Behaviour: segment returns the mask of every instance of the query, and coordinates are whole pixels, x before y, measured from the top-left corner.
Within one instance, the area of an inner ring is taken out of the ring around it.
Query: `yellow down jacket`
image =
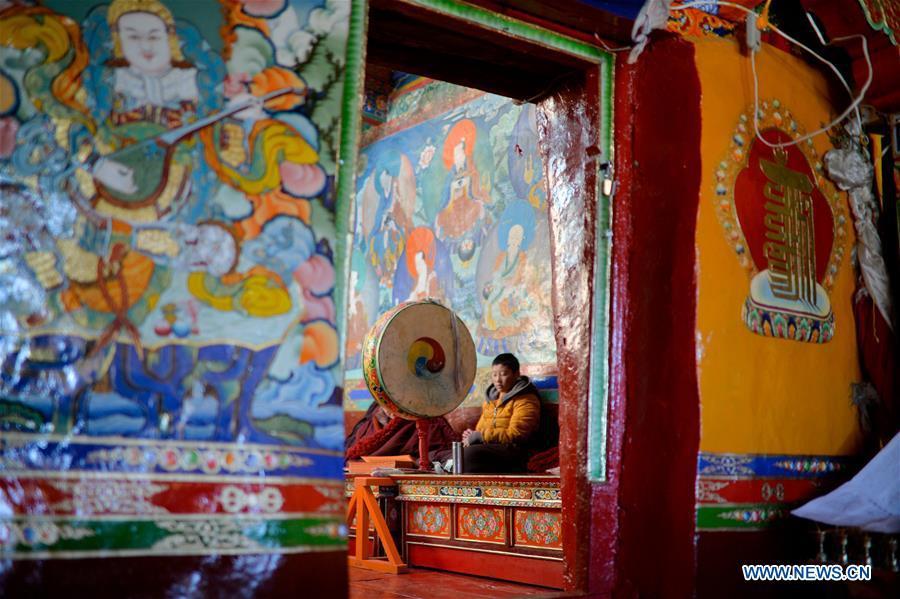
[[[538,428],[540,419],[540,401],[537,390],[527,377],[521,376],[511,390],[502,397],[493,384],[486,389],[486,399],[482,407],[482,413],[476,426],[476,431],[480,432],[485,443],[521,444],[527,441]]]

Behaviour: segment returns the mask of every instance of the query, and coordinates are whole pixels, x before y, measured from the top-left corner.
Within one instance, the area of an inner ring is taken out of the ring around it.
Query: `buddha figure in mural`
[[[450,129],[444,142],[443,155],[444,164],[449,172],[443,207],[436,219],[438,237],[447,242],[453,242],[470,234],[475,225],[481,222],[485,215],[485,205],[490,197],[482,185],[474,159],[474,152],[477,134],[476,124],[467,118],[458,122]]]
[[[422,300],[429,298],[438,298],[443,296],[435,269],[436,251],[436,240],[432,231],[425,227],[419,227],[412,232],[407,242],[406,251],[406,264],[409,274],[413,281],[413,287],[408,298],[409,301]]]
[[[413,168],[407,156],[400,151],[390,150],[376,158],[375,166],[364,187],[359,201],[361,230],[368,260],[382,284],[389,285],[395,274],[396,269],[405,247],[406,238],[413,229],[412,217],[416,200],[416,181]]]
[[[495,340],[511,335],[517,335],[528,329],[535,312],[531,296],[534,292],[534,283],[531,276],[532,271],[526,253],[535,235],[535,219],[532,206],[525,201],[515,201],[506,208],[496,229],[498,246],[500,251],[489,265],[489,279],[482,289],[482,317],[481,330]]]
[[[522,283],[527,259],[521,249],[523,234],[523,227],[517,224],[510,228],[507,236],[506,249],[498,256],[494,266],[495,280],[484,287],[483,291],[484,301],[484,323],[487,330],[496,331],[518,325],[516,299],[521,292],[519,287]]]

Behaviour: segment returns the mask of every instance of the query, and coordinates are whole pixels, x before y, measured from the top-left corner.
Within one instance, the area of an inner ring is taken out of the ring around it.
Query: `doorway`
[[[601,195],[600,180],[611,159],[609,120],[610,56],[591,46],[466,5],[438,1],[376,0],[369,3],[364,56],[358,65],[357,82],[411,76],[406,85],[432,86],[438,104],[454,93],[471,103],[468,92],[504,99],[512,119],[532,125],[535,152],[539,153],[543,196],[526,188],[495,214],[487,210],[469,226],[453,232],[453,218],[438,222],[446,203],[441,197],[420,216],[438,229],[431,269],[437,269],[437,254],[445,254],[445,268],[454,276],[472,248],[492,238],[497,256],[509,247],[511,224],[499,235],[505,211],[510,210],[506,223],[515,222],[515,211],[527,204],[545,212],[546,260],[535,259],[533,269],[548,280],[547,296],[539,299],[553,334],[559,430],[561,518],[559,522],[564,575],[562,585],[568,590],[585,589],[585,552],[577,531],[587,529],[589,478],[603,478],[605,391],[605,289],[607,238],[603,235],[609,215]],[[447,141],[468,117],[458,113],[423,139],[413,156],[373,157],[363,125],[351,132],[353,155],[345,157],[343,169],[355,169],[352,188],[338,190],[346,209],[340,233],[348,236],[345,260],[349,274],[342,304],[349,324],[358,314],[359,269],[354,270],[355,233],[360,227],[377,228],[383,220],[376,203],[361,212],[358,202],[369,180],[376,198],[380,182],[372,161],[386,160],[389,185],[395,172],[399,191],[403,185],[402,170],[427,177],[428,161],[445,161],[452,171],[453,147]],[[420,277],[411,277],[415,262],[398,290],[396,268],[374,273],[375,285],[382,292],[389,281],[393,302],[414,297]],[[479,278],[477,259],[474,276],[452,289],[437,289],[456,298],[485,292],[485,277]],[[392,247],[391,234],[385,234],[376,253],[390,256],[403,267],[406,248]],[[417,220],[401,210],[392,219],[399,230],[408,216],[410,231],[393,238],[407,244]],[[484,312],[506,299],[488,292],[489,302],[479,301],[477,328],[485,326]],[[479,351],[498,354],[505,336],[476,335],[488,341]],[[355,335],[348,324],[344,348],[348,366],[352,371]],[[423,108],[417,113],[423,122],[447,113],[438,106],[431,114]],[[508,145],[516,156],[528,157],[529,147],[516,141]],[[516,185],[526,180],[525,165],[519,173],[510,158],[507,169],[515,171]],[[469,180],[470,199],[485,192],[481,180],[473,191]],[[354,401],[352,384],[347,386],[350,403]],[[487,133],[487,151],[493,151]],[[358,89],[353,97],[364,98]]]

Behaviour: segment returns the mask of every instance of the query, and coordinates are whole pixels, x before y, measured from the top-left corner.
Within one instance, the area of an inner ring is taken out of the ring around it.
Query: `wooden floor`
[[[380,573],[353,567],[349,567],[350,599],[482,599],[486,597],[493,599],[508,599],[524,597],[545,599],[566,596],[559,591],[545,588],[427,569],[413,568],[404,574],[396,575]]]

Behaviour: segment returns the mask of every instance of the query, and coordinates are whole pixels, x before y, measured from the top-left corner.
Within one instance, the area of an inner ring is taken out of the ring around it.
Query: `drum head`
[[[465,324],[445,306],[431,302],[412,302],[397,306],[378,320],[364,342],[364,374],[368,387],[377,401],[389,411],[407,419],[429,418],[441,416],[453,410],[464,400],[474,381],[476,366],[475,345]],[[454,333],[453,319],[456,323]]]

